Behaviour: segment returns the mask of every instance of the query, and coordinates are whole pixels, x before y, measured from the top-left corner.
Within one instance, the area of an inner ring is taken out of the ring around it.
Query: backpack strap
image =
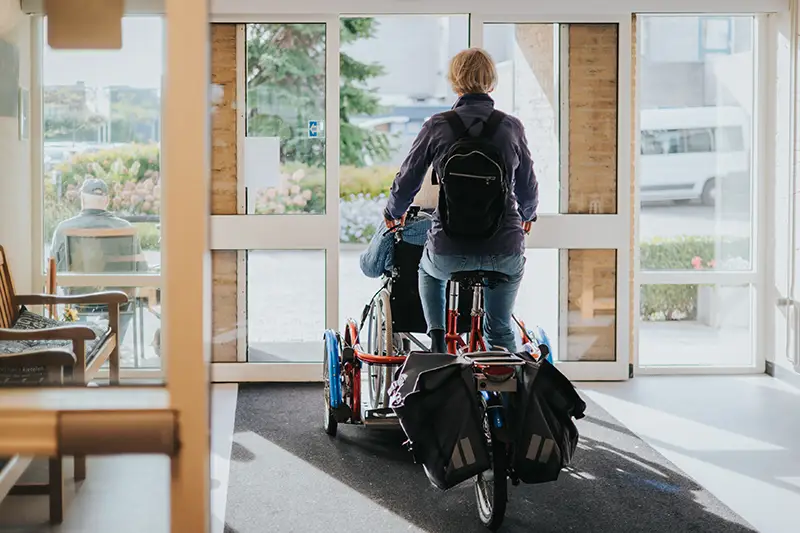
[[[455,135],[456,139],[460,139],[466,135],[468,131],[463,121],[456,111],[452,110],[451,111],[443,112],[441,116],[446,119],[448,123],[453,131]]]
[[[493,110],[489,117],[487,119],[481,134],[482,137],[489,139],[493,137],[502,121],[506,118],[506,114],[498,110]]]

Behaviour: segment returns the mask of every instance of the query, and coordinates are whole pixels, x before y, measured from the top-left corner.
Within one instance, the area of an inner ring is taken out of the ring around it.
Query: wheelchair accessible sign
[[[308,120],[308,138],[318,138],[323,137],[324,127],[324,122],[319,120]]]

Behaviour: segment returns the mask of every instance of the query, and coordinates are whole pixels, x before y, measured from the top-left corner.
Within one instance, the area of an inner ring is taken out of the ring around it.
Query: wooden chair
[[[70,273],[93,274],[134,274],[148,271],[147,263],[139,242],[137,228],[132,226],[117,228],[67,228],[61,230],[65,243],[64,258],[56,268]],[[135,326],[136,289],[121,287],[112,289],[127,293],[130,304],[120,307],[120,328],[118,337],[121,344],[132,322]],[[80,315],[85,317],[106,315],[108,311],[105,305],[84,305],[77,308]],[[98,291],[98,288],[80,287],[70,287],[63,290],[68,294],[78,294]],[[139,339],[134,330],[134,353],[138,350]],[[112,290],[111,287],[102,290]]]
[[[110,384],[119,384],[119,353],[118,338],[120,305],[128,302],[128,296],[122,292],[112,291],[72,296],[59,296],[50,294],[20,295],[16,293],[4,249],[0,245],[0,386],[39,386],[88,383],[107,360],[109,364]],[[62,304],[104,304],[108,306],[109,316],[108,325],[76,325],[57,321],[32,312],[26,306],[45,306]],[[63,519],[63,463],[60,457],[49,461],[49,484],[41,486],[17,488],[15,492],[30,494],[48,493],[50,497],[50,521],[59,524]],[[84,480],[86,475],[85,457],[74,457],[75,480]],[[16,464],[15,473],[20,470],[21,458],[9,458],[7,462]]]
[[[115,273],[135,273],[147,270],[145,258],[141,251],[137,228],[133,226],[118,228],[69,228],[61,230],[66,242],[66,263],[68,272],[100,274]],[[110,254],[103,248],[110,241],[120,253]]]

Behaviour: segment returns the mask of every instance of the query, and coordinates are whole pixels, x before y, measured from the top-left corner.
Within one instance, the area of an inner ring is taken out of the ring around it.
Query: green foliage
[[[157,224],[153,223],[137,223],[133,225],[137,228],[137,234],[139,238],[140,244],[143,250],[160,250],[160,233]]]
[[[640,249],[641,269],[653,271],[676,270],[683,271],[694,270],[693,261],[699,257],[702,268],[709,268],[709,264],[718,263],[715,239],[709,236],[682,236],[675,238],[657,238],[642,244]],[[641,289],[640,302],[640,312],[643,320],[695,320],[697,311],[698,285],[643,285]],[[734,257],[744,261],[749,261],[751,248],[750,239],[724,239],[720,245],[726,257]]]
[[[138,182],[159,173],[160,169],[159,147],[155,144],[141,145],[134,144],[116,148],[111,148],[91,153],[80,153],[55,167],[61,174],[62,186],[77,185],[83,182],[86,176],[92,176],[101,177],[97,175],[99,165],[110,190],[115,183],[124,183],[131,180]]]
[[[340,198],[346,198],[362,194],[377,198],[380,194],[388,194],[397,172],[397,168],[393,166],[374,166],[359,168],[351,166],[344,166],[340,168]]]
[[[93,99],[93,91],[81,85],[65,86],[45,87],[43,91],[43,103],[48,113],[45,114],[43,128],[45,140],[86,141],[92,141],[97,139],[97,127],[105,123],[106,119],[102,115],[92,112],[87,105],[87,100]]]
[[[314,118],[325,119],[325,24],[247,24],[247,97],[248,135],[281,137],[281,159],[282,163],[297,162],[312,167],[322,167],[325,162],[324,141],[307,138],[307,121]],[[369,90],[366,82],[383,72],[381,65],[360,63],[345,53],[340,53],[340,162],[344,165],[364,166],[367,155],[375,160],[383,160],[389,155],[389,138],[383,133],[365,130],[351,124],[351,117],[358,115],[372,115],[380,110],[378,97]],[[373,36],[377,23],[371,18],[341,19],[341,44],[346,44]]]

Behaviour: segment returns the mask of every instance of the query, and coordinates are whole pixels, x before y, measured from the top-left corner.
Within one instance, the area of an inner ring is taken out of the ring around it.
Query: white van
[[[642,110],[640,116],[641,148],[638,176],[640,184],[640,199],[645,202],[656,201],[682,201],[699,200],[706,205],[714,205],[717,181],[733,175],[750,175],[750,119],[740,107],[696,107],[694,108],[656,109]]]

